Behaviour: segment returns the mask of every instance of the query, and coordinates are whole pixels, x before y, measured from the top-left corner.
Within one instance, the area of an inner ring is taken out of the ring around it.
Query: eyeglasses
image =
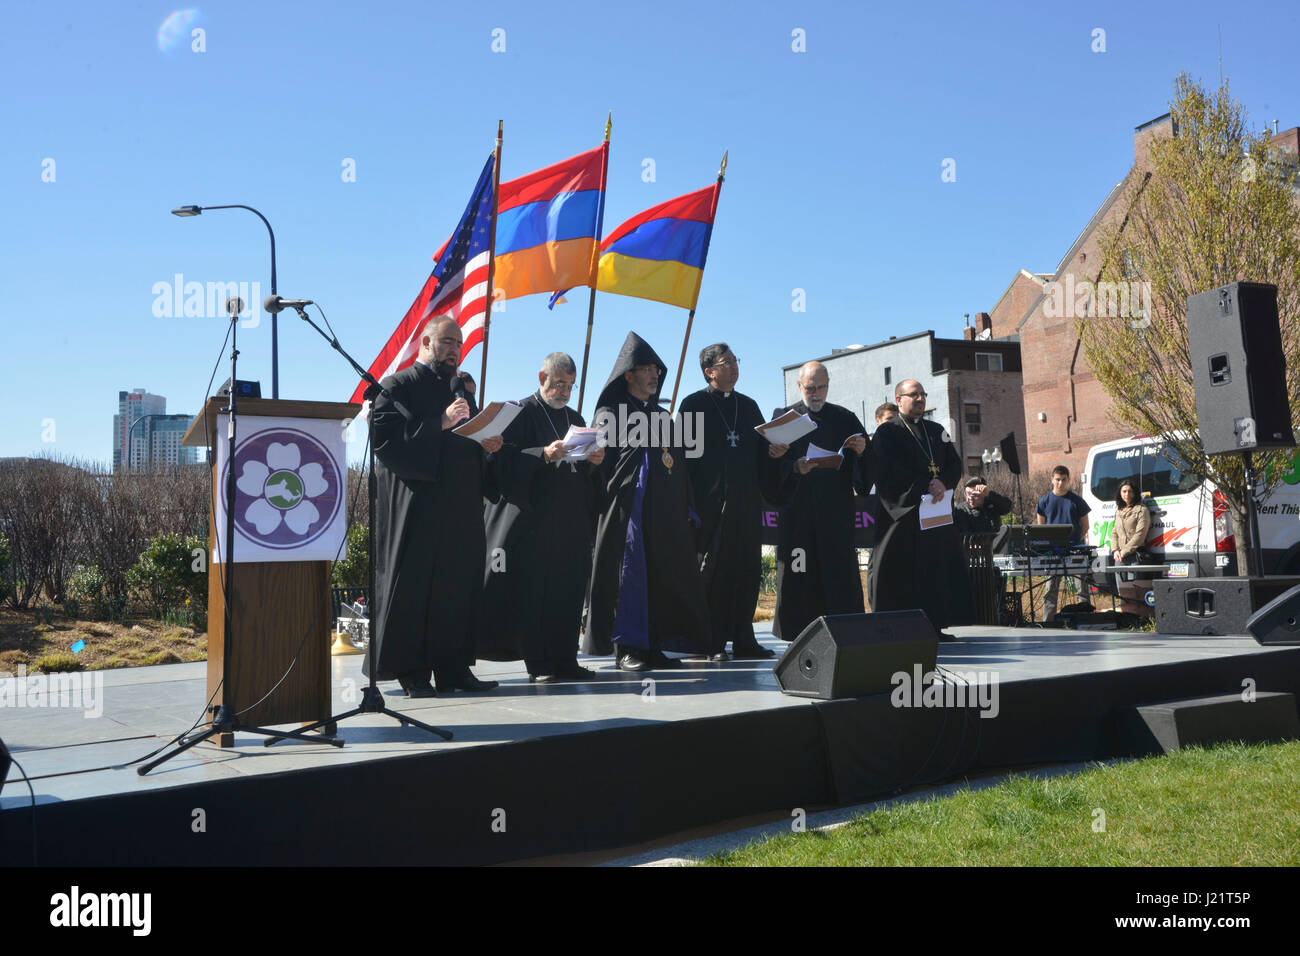
[[[732,355],[730,358],[721,360],[709,367],[712,368],[716,368],[732,366],[738,366],[739,360],[738,356]]]
[[[914,392],[901,393],[899,397],[904,397],[914,399],[923,399],[928,397],[926,392],[922,391],[912,391]]]

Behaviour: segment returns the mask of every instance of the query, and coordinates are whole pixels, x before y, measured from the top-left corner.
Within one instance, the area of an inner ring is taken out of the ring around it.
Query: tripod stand
[[[376,636],[375,549],[374,545],[375,525],[375,463],[373,409],[368,421],[368,466],[367,491],[369,515],[368,542],[370,553],[368,580],[370,595],[368,611],[371,616],[370,636],[367,642],[367,667],[369,682],[363,690],[359,706],[343,713],[331,716],[301,729],[306,731],[364,714],[384,714],[396,720],[401,724],[413,726],[449,741],[454,737],[451,732],[422,722],[401,712],[387,708],[383,695],[377,687],[377,664],[375,656]],[[326,333],[310,319],[303,306],[295,306],[298,315],[335,349],[369,385],[367,396],[384,395],[408,423],[415,417],[379,383],[368,370],[359,365],[341,346],[336,338]],[[265,746],[273,745],[276,740],[266,740]]]
[[[224,613],[222,675],[223,702],[212,707],[213,716],[211,724],[206,730],[183,736],[175,750],[137,768],[137,773],[142,776],[154,768],[190,748],[215,736],[239,731],[258,734],[270,738],[269,742],[284,739],[343,746],[343,741],[331,736],[305,736],[306,732],[324,724],[320,722],[298,730],[285,732],[242,725],[232,705],[223,701],[237,699],[231,673],[231,638],[234,623],[232,592],[235,564],[234,560],[236,489],[235,467],[237,424],[237,331],[239,310],[227,303],[231,318],[230,382],[227,408],[222,410],[229,412],[227,461],[225,487],[225,529],[220,556],[222,560]]]

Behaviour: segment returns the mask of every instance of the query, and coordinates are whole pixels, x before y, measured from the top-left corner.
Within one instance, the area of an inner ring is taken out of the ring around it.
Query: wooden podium
[[[234,543],[234,572],[231,582],[232,632],[230,646],[230,683],[222,686],[225,640],[224,564],[209,564],[207,691],[211,706],[223,703],[239,714],[239,724],[264,727],[320,721],[330,716],[331,605],[328,561],[241,561],[239,531]],[[305,419],[332,419],[340,423],[354,418],[361,410],[360,404],[265,399],[241,397],[237,399],[237,442],[242,444],[249,419],[264,416]],[[212,397],[181,440],[184,446],[209,448],[213,493],[209,511],[209,556],[216,553],[216,497],[226,494],[217,472],[218,414],[228,405],[225,397]],[[219,734],[220,747],[233,746],[233,734]],[[323,731],[331,736],[336,728],[330,723]],[[297,653],[297,664],[289,669]]]

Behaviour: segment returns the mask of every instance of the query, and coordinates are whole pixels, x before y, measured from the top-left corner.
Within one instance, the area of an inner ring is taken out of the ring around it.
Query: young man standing
[[[1041,498],[1036,507],[1035,524],[1069,524],[1072,528],[1069,543],[1071,547],[1082,545],[1085,536],[1084,525],[1085,518],[1091,509],[1081,497],[1070,490],[1071,478],[1068,468],[1059,464],[1052,471],[1052,490]],[[1043,617],[1045,622],[1053,619],[1056,615],[1059,592],[1062,576],[1056,575],[1049,578],[1044,600]],[[1080,590],[1076,579],[1076,591]]]

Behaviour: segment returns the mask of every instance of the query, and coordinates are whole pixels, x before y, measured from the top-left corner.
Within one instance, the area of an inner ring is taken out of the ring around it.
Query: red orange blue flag
[[[643,298],[689,309],[696,308],[714,220],[720,183],[668,200],[627,219],[602,242],[597,271],[597,291]],[[556,293],[550,304],[556,304],[562,294]]]

